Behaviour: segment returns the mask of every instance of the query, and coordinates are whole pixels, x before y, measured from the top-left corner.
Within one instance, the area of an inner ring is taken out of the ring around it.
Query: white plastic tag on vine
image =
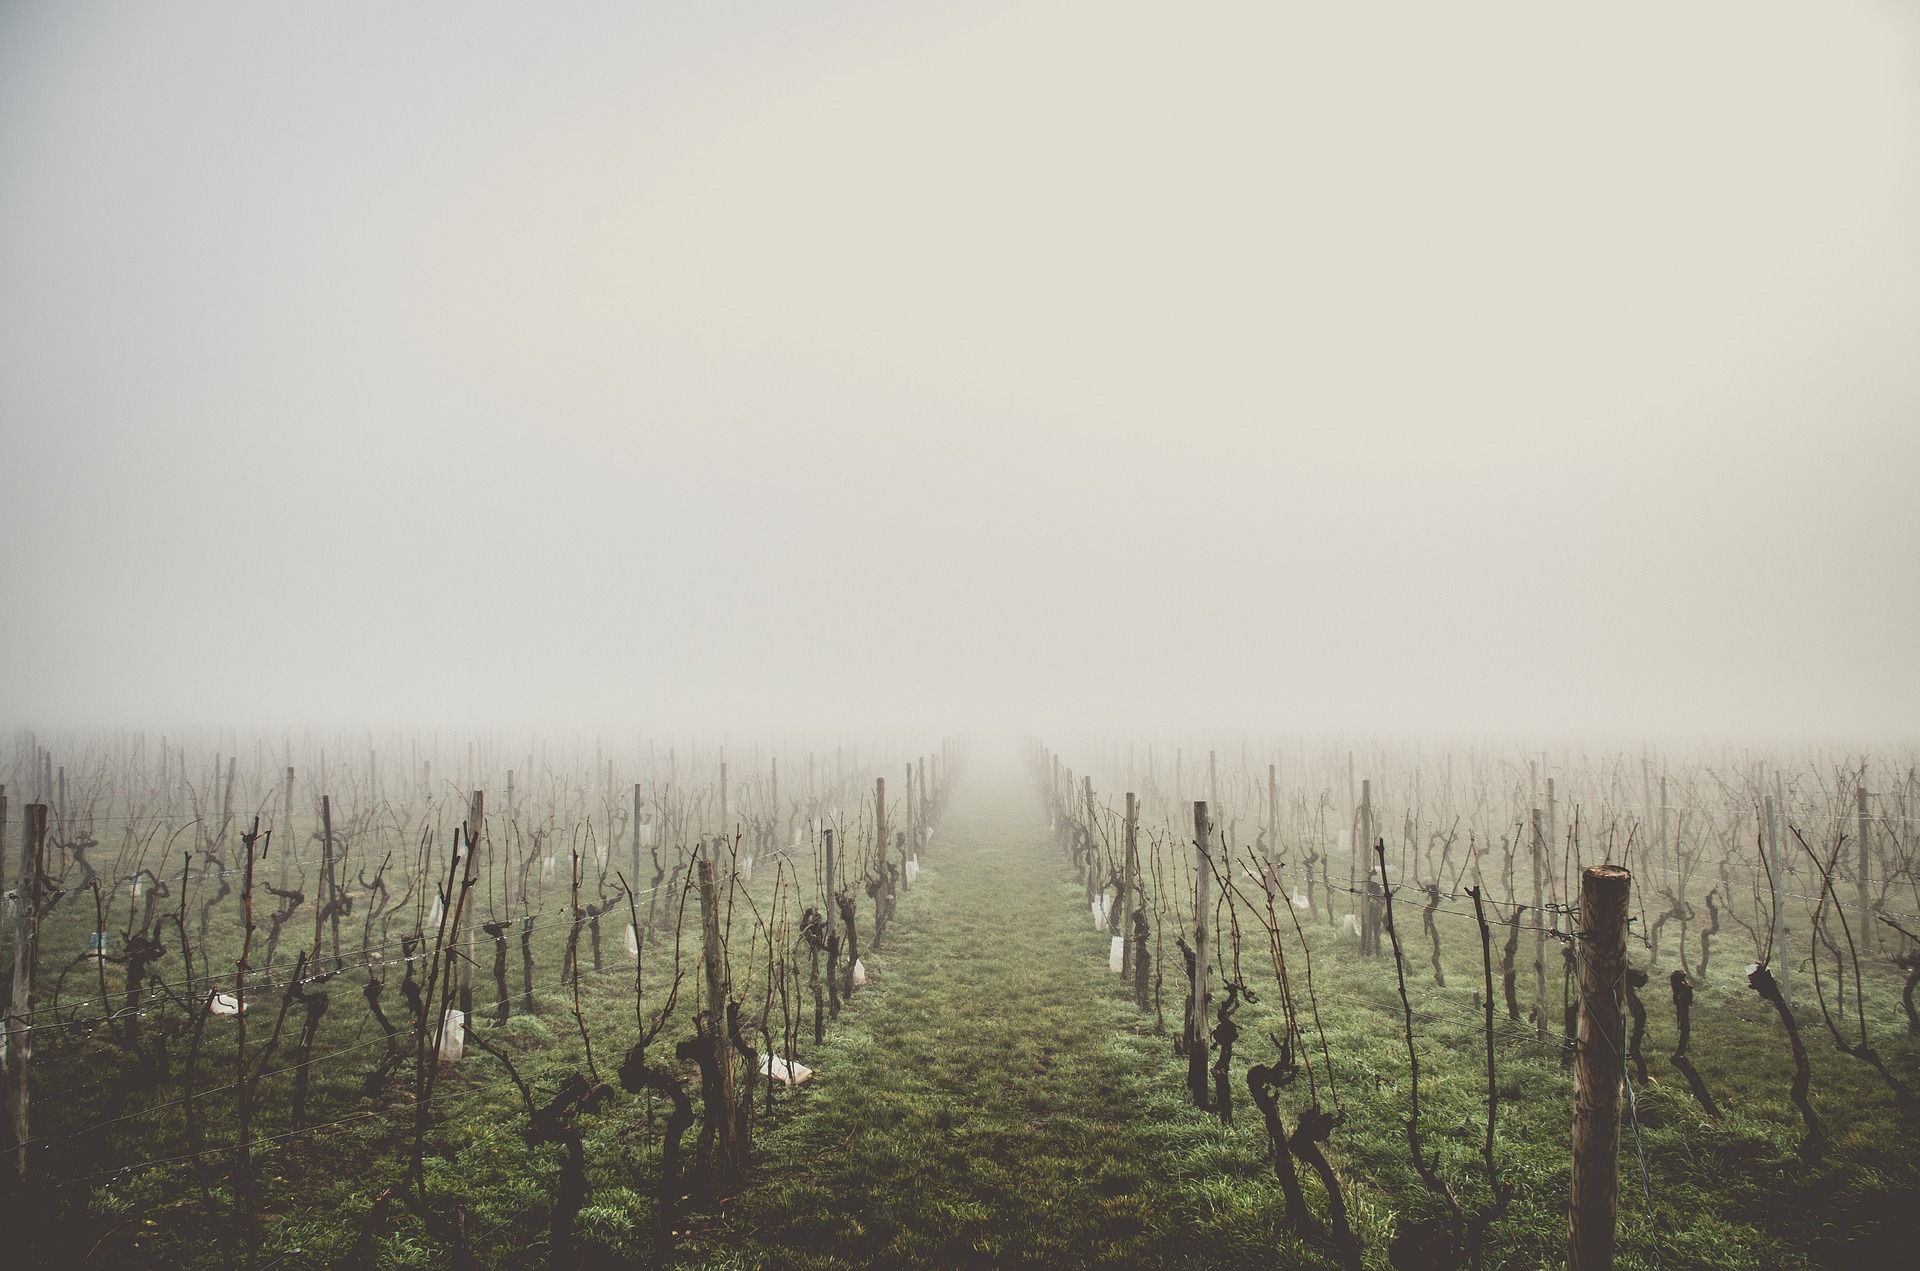
[[[856,958],[852,971],[852,984],[857,987],[867,984],[867,974],[862,960]]]
[[[213,992],[208,1000],[208,1014],[220,1017],[231,1017],[242,1013],[242,1005],[234,995],[221,992]]]
[[[639,941],[635,926],[631,923],[626,926],[626,947],[630,957],[637,961],[639,954]]]
[[[813,1076],[813,1070],[805,1065],[783,1058],[777,1055],[769,1054],[761,1058],[760,1072],[783,1085],[789,1087],[806,1082]]]
[[[438,1060],[443,1064],[458,1063],[463,1056],[466,1019],[464,1012],[457,1009],[446,1010]]]
[[[1116,974],[1122,973],[1123,968],[1125,944],[1124,936],[1115,936],[1111,939],[1109,962],[1110,971]]]

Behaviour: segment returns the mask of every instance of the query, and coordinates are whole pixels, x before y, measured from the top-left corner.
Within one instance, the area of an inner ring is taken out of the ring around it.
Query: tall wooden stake
[[[1626,991],[1626,922],[1631,876],[1624,868],[1604,865],[1589,868],[1583,873],[1580,906],[1580,1026],[1575,1078],[1571,1197],[1569,1213],[1569,1271],[1606,1271],[1612,1266],[1615,1228],[1620,1094],[1626,1045],[1623,1004]]]
[[[634,874],[630,875],[632,879],[632,887],[639,887],[639,879],[646,876],[639,872],[639,781],[634,781]]]
[[[1791,958],[1789,951],[1790,934],[1787,922],[1783,890],[1783,863],[1778,833],[1775,799],[1770,795],[1764,799],[1764,814],[1773,917],[1769,967],[1783,1000],[1790,1009],[1792,1002],[1790,979]]]
[[[462,951],[458,982],[459,1008],[472,1028],[472,976],[475,955],[474,912],[479,902],[476,886],[479,875],[479,845],[483,832],[485,796],[481,790],[472,790],[470,797],[469,814],[463,834],[466,855],[465,870],[466,903],[460,907],[461,920],[458,946]]]
[[[1138,902],[1138,866],[1137,829],[1138,807],[1135,793],[1127,792],[1125,796],[1125,818],[1123,832],[1123,854],[1122,891],[1116,902],[1119,911],[1118,920],[1123,940],[1122,973],[1124,984],[1132,984],[1134,963],[1137,952],[1134,946],[1134,930],[1130,912]]]
[[[1857,877],[1858,905],[1860,916],[1853,928],[1863,952],[1871,952],[1875,944],[1874,922],[1871,915],[1871,893],[1870,889],[1872,828],[1868,809],[1869,795],[1864,782],[1857,788],[1858,857]]]
[[[1207,801],[1197,801],[1194,805],[1195,847],[1194,941],[1195,971],[1193,983],[1194,1015],[1194,1042],[1204,1052],[1212,1038],[1206,1009],[1210,949],[1208,922],[1211,915],[1211,892],[1212,888],[1210,838],[1211,825]]]
[[[311,956],[308,961],[308,973],[317,976],[325,930],[325,919],[333,898],[331,892],[333,876],[330,796],[323,793],[321,804],[323,859],[316,887],[316,902],[314,908],[314,931]]]
[[[298,840],[293,831],[293,790],[295,779],[295,768],[288,766],[285,772],[285,786],[283,798],[283,819],[281,827],[282,846],[278,854],[279,887],[283,890],[288,889],[288,859],[297,849]]]
[[[1535,1022],[1536,1040],[1543,1042],[1547,1039],[1547,995],[1543,885],[1546,870],[1545,847],[1541,810],[1536,808],[1531,810],[1532,876],[1534,938]]]
[[[720,1087],[721,1110],[717,1122],[718,1167],[723,1176],[730,1176],[745,1163],[739,1160],[738,1120],[733,1053],[728,1028],[729,976],[721,926],[721,903],[715,880],[714,862],[704,852],[697,863],[701,903],[703,957],[707,992],[706,1011]]]
[[[884,876],[890,844],[889,830],[886,812],[885,781],[883,777],[876,777],[875,782],[875,825],[876,845],[880,868]]]
[[[31,1139],[29,1113],[29,1069],[32,1052],[32,1022],[36,1004],[36,976],[48,809],[43,802],[26,805],[17,887],[19,899],[15,928],[13,976],[7,1021],[8,1059],[5,1067],[7,1112],[14,1151],[14,1174],[23,1185],[28,1177],[27,1146]]]

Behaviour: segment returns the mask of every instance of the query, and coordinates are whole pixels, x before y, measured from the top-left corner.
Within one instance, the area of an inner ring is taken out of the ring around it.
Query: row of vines
[[[1114,973],[1184,1067],[1191,1104],[1230,1124],[1247,1099],[1260,1120],[1286,1225],[1350,1268],[1383,1252],[1391,1266],[1509,1265],[1580,1252],[1577,1228],[1566,1246],[1502,1243],[1502,1224],[1519,1203],[1542,1215],[1567,1207],[1568,1173],[1515,1175],[1501,1106],[1541,1092],[1542,1060],[1561,1068],[1559,1126],[1532,1115],[1524,1134],[1554,1133],[1576,1181],[1582,1150],[1603,1151],[1611,1179],[1613,1141],[1583,1146],[1570,1106],[1581,1052],[1618,1025],[1629,1163],[1620,1203],[1638,1258],[1662,1261],[1656,1207],[1663,1161],[1640,1142],[1641,1103],[1681,1089],[1704,1140],[1749,1146],[1790,1109],[1798,1164],[1868,1174],[1884,1166],[1867,1141],[1898,1141],[1916,1125],[1920,1022],[1920,782],[1913,769],[1830,755],[1793,763],[1726,754],[1704,757],[1346,750],[1296,741],[1223,762],[1219,752],[1093,742],[1083,771],[1036,741],[1029,758],[1062,854],[1075,871]],[[1608,1009],[1582,1021],[1581,960],[1592,939],[1580,905],[1583,871],[1604,864],[1631,876],[1618,987]],[[1384,1094],[1416,1195],[1390,1226],[1390,1247],[1369,1255],[1353,1211],[1357,1163],[1379,1158]],[[1400,1037],[1401,1072],[1371,1070],[1354,1057],[1353,1001],[1327,999],[1328,974],[1372,967],[1388,988],[1382,999]],[[1439,1121],[1423,1089],[1477,1083],[1479,1116]],[[1358,1142],[1356,1104],[1373,1108],[1371,1141]],[[1815,1064],[1823,1043],[1851,1072]],[[1709,1058],[1695,1047],[1702,1033],[1723,1039]],[[1860,1145],[1858,1160],[1833,1161],[1846,1145]],[[1741,1130],[1720,1126],[1733,1105]],[[1756,1063],[1750,1041],[1773,1057]]]
[[[866,979],[866,966],[933,839],[958,753],[950,739],[921,755],[901,746],[754,749],[747,755],[645,743],[616,752],[535,744],[511,756],[496,738],[467,742],[464,760],[442,762],[440,744],[252,746],[252,756],[124,734],[112,738],[18,739],[0,805],[5,913],[5,1188],[16,1252],[47,1260],[245,1266],[407,1262],[496,1266],[544,1243],[552,1266],[578,1266],[593,1247],[654,1256],[744,1183],[761,1126],[811,1073],[804,1061]]]

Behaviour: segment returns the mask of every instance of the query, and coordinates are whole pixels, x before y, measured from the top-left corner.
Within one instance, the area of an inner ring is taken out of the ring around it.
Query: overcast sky
[[[1920,7],[1902,0],[1671,4],[843,5],[4,4],[0,10],[0,708],[9,723],[949,727],[985,723],[1914,736],[1920,668]]]

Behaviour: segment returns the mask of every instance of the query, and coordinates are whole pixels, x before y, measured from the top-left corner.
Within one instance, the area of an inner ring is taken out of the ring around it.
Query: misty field
[[[1920,1263],[1920,5],[1909,0],[1209,0],[652,0],[2,1],[0,57],[0,1267],[317,1271],[322,1268],[1270,1268],[1842,1271]]]
[[[323,753],[238,740],[227,752],[125,734],[16,745],[7,789],[9,1237],[23,1264],[234,1266],[792,1265],[1539,1266],[1566,1258],[1583,1020],[1581,868],[1609,861],[1632,875],[1614,1071],[1619,1266],[1894,1266],[1915,1228],[1915,820],[1920,794],[1909,769],[1839,756],[1642,755],[1282,741],[1206,751],[1171,742],[1093,741],[1084,771],[1040,746],[847,744],[821,749],[574,745],[332,740]]]

